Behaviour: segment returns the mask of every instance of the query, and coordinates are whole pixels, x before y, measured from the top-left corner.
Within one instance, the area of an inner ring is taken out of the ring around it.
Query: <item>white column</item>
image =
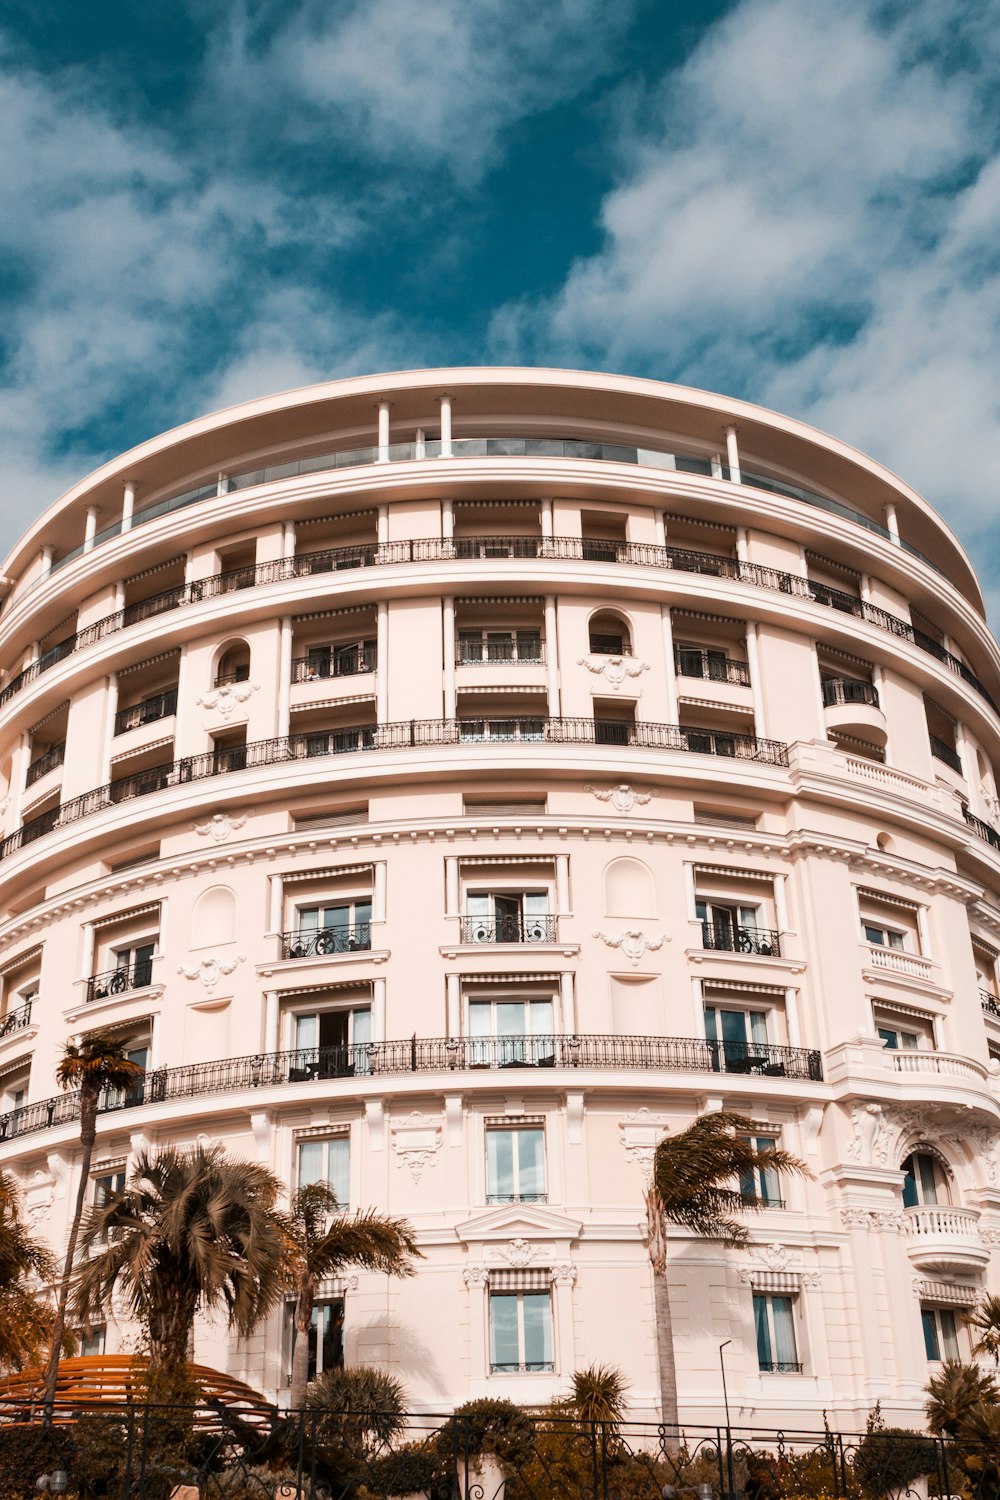
[[[551,539],[553,535],[553,511],[551,498],[543,497],[540,502],[540,523],[541,535],[543,539]]]
[[[390,425],[389,421],[390,405],[388,401],[383,400],[377,404],[378,418],[378,451],[377,462],[388,462],[389,456],[389,443]]]
[[[577,1024],[575,1002],[574,976],[572,971],[562,971],[560,975],[560,1002],[562,1030],[564,1034],[575,1035],[577,1031]]]
[[[51,571],[52,565],[54,558],[54,547],[51,545],[46,545],[39,550],[40,577],[43,577]]]
[[[454,534],[454,514],[453,503],[451,497],[445,497],[441,503],[441,533],[443,541],[452,542]]]
[[[110,780],[110,769],[115,733],[115,720],[118,709],[119,693],[118,673],[113,673],[108,677],[105,699],[105,716],[103,742],[97,782],[102,786]]]
[[[737,484],[741,482],[740,460],[737,439],[737,428],[731,424],[725,428],[727,462],[730,472],[730,479]]]
[[[268,896],[268,929],[271,934],[277,935],[282,931],[283,923],[283,877],[279,874],[271,874],[268,878],[269,889]]]
[[[98,509],[94,506],[88,506],[85,513],[85,528],[84,551],[92,550],[97,529]]]
[[[455,663],[456,649],[454,599],[446,596],[443,600],[444,706],[444,715],[446,719],[454,719],[457,715],[457,700]]]
[[[458,858],[454,856],[445,856],[446,900],[445,915],[451,917],[458,916],[460,911],[459,864]]]
[[[705,1036],[704,1002],[701,979],[693,976],[691,981],[692,989],[692,1000],[694,1024],[693,1036],[700,1038]]]
[[[276,991],[265,992],[264,1053],[276,1053],[279,1049],[279,997]]]
[[[801,1047],[798,1012],[797,993],[794,988],[785,988],[785,1002],[786,1024],[789,1046],[796,1047]]]
[[[387,504],[379,504],[377,514],[377,543],[381,546],[385,546],[389,540],[389,508]]]
[[[962,768],[962,773],[970,791],[978,788],[979,780],[974,754],[971,748],[961,721],[956,720],[954,727],[956,749]]]
[[[375,861],[374,870],[372,912],[372,923],[384,923],[386,918],[387,865],[385,860]]]
[[[81,965],[81,978],[88,979],[92,976],[94,969],[95,931],[93,922],[85,922],[82,926],[81,932],[82,942]]]
[[[384,1042],[385,1038],[386,1023],[385,1019],[386,1009],[386,981],[384,977],[374,978],[372,992],[371,1021],[371,1040],[376,1043]]]
[[[817,646],[814,642],[812,646],[815,670],[812,675],[815,688],[818,719],[818,726],[817,737],[822,740],[828,739],[827,723],[823,698],[822,679],[819,662]]]
[[[378,724],[388,723],[388,600],[380,599],[377,604],[377,622],[376,707]]]
[[[122,524],[122,532],[124,533],[131,529],[136,495],[136,486],[134,481],[127,481],[124,486],[123,497]]]
[[[900,534],[898,525],[897,514],[895,505],[891,503],[887,503],[883,509],[885,525],[893,541],[898,544],[900,540]]]
[[[12,813],[12,820],[16,825],[20,820],[25,791],[25,780],[30,758],[30,735],[26,732],[21,735],[19,743],[13,754],[10,786],[13,800]]]
[[[763,695],[763,686],[759,663],[757,628],[756,622],[748,622],[746,633],[746,646],[753,701],[754,730],[756,737],[763,738],[767,734]]]
[[[929,959],[931,955],[931,946],[928,913],[928,907],[919,904],[916,909],[916,915],[921,956]]]
[[[425,430],[421,427],[416,429],[415,440],[415,451],[414,455],[416,459],[424,459],[426,456],[426,445]]]
[[[558,649],[558,624],[557,601],[555,596],[547,595],[545,599],[544,610],[545,650],[547,693],[547,710],[549,718],[558,718],[561,713]]]
[[[440,399],[440,429],[441,457],[452,457],[452,404],[450,395],[445,394]]]
[[[562,916],[569,915],[571,910],[569,884],[569,856],[564,854],[558,854],[555,861],[557,915]]]
[[[175,758],[180,758],[181,753],[187,753],[189,747],[187,743],[188,723],[188,715],[194,711],[193,707],[189,709],[187,702],[187,681],[189,673],[188,646],[185,642],[180,649],[178,661],[177,690],[177,703],[174,738],[175,750]]]
[[[289,734],[290,726],[290,702],[293,650],[293,639],[294,629],[292,617],[284,617],[281,621],[279,656],[277,705],[276,737],[283,738]]]
[[[447,1005],[446,1030],[448,1037],[458,1037],[461,1033],[461,1001],[460,976],[455,973],[448,973],[446,983]]]
[[[664,681],[667,703],[667,722],[675,725],[679,719],[678,691],[670,605],[661,605],[661,625],[664,649],[664,666],[665,676]]]
[[[736,542],[737,558],[740,563],[749,563],[748,531],[746,527],[737,527]]]
[[[217,477],[217,496],[223,496],[228,493],[229,479],[228,474],[220,472]]]
[[[785,874],[779,873],[774,875],[774,891],[775,919],[778,930],[783,933],[789,930],[789,917],[787,901],[787,878]]]
[[[666,529],[666,524],[663,511],[656,510],[654,514],[655,538],[656,545],[661,548],[666,546],[667,542]]]
[[[294,558],[296,550],[296,526],[292,520],[283,524],[282,543],[282,557],[286,560]]]
[[[687,920],[696,920],[696,890],[693,864],[684,861],[683,868],[683,875],[685,891],[685,899],[687,910]]]
[[[190,588],[194,577],[195,562],[193,552],[189,551],[184,554],[184,582],[185,588]]]

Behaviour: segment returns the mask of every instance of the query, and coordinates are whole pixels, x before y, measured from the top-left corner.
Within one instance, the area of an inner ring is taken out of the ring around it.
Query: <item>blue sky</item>
[[[515,362],[609,369],[706,386],[786,410],[859,444],[917,485],[960,531],[1000,606],[1000,0],[355,0],[88,0],[21,0],[0,8],[0,443],[0,548],[8,545],[38,509],[102,459],[170,425],[232,401],[339,375],[411,366]]]

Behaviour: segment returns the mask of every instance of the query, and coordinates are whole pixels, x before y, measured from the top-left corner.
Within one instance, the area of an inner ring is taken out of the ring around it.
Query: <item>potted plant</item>
[[[533,1454],[535,1436],[533,1424],[521,1409],[509,1400],[483,1398],[460,1405],[437,1433],[436,1444],[439,1452],[454,1457],[461,1500],[504,1500],[506,1476],[516,1472],[529,1462]]]

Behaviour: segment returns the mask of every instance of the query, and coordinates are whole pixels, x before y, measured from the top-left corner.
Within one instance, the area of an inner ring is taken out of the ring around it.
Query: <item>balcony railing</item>
[[[62,659],[132,624],[203,599],[312,574],[363,567],[482,558],[600,561],[620,565],[658,568],[732,579],[760,588],[806,599],[854,616],[907,641],[937,658],[999,712],[992,696],[967,665],[936,641],[903,619],[847,593],[794,574],[730,557],[653,544],[533,535],[483,538],[432,538],[335,548],[227,571],[171,589],[105,617],[47,651],[16,676],[0,692],[0,708],[16,693]],[[151,509],[160,515],[172,507],[167,501]],[[835,502],[824,502],[824,508],[836,509]],[[879,530],[875,523],[865,520],[869,529]],[[780,492],[792,493],[792,487],[782,486]],[[778,490],[776,483],[762,486]]]
[[[745,1204],[756,1206],[763,1210],[772,1209],[783,1210],[786,1206],[786,1201],[782,1198],[774,1196],[762,1196],[750,1193],[740,1193],[741,1198]]]
[[[371,672],[377,669],[377,649],[373,644],[347,650],[338,649],[331,658],[308,657],[295,659],[292,664],[292,682],[307,682]]]
[[[155,722],[172,716],[176,713],[178,693],[176,688],[152,696],[138,703],[119,710],[115,715],[114,728],[115,736],[131,731],[148,723]]]
[[[786,1361],[759,1362],[759,1370],[765,1373],[792,1374],[802,1374],[803,1366],[802,1362]]]
[[[764,1077],[806,1076],[816,1079],[822,1077],[819,1053],[804,1053],[799,1049],[773,1044],[732,1040],[706,1042],[710,1052],[712,1071]],[[803,1057],[808,1058],[806,1075],[799,1072]]]
[[[974,1059],[957,1054],[919,1049],[890,1049],[888,1053],[892,1058],[895,1071],[909,1075],[955,1077],[979,1084],[984,1084],[988,1076],[986,1066]]]
[[[984,1012],[994,1018],[1000,1019],[1000,1000],[989,991],[980,988],[979,993],[981,1005]]]
[[[531,1361],[518,1363],[500,1362],[491,1362],[491,1374],[544,1373],[554,1373],[555,1366],[553,1361]]]
[[[501,1205],[515,1203],[522,1203],[543,1204],[548,1202],[548,1196],[546,1192],[525,1193],[503,1192],[491,1192],[486,1195],[487,1205]]]
[[[298,959],[371,950],[371,933],[370,924],[366,922],[350,926],[333,926],[304,931],[287,932],[280,934],[282,959]]]
[[[213,687],[231,686],[242,682],[249,681],[250,671],[250,663],[246,663],[227,671],[217,673],[213,681]]]
[[[138,1088],[129,1092],[129,1106],[120,1094],[102,1096],[101,1111],[260,1088],[347,1077],[529,1068],[560,1068],[691,1073],[716,1073],[725,1062],[718,1045],[703,1039],[603,1034],[551,1034],[529,1036],[418,1038],[252,1055],[151,1070]],[[79,1094],[66,1093],[0,1114],[0,1140],[9,1140],[79,1118]],[[780,1065],[764,1076],[822,1081],[822,1062],[818,1050],[754,1045],[745,1051],[754,1068],[726,1068],[730,1072],[752,1072],[770,1063]]]
[[[63,765],[65,757],[65,742],[61,742],[53,746],[29,765],[26,774],[26,785],[30,786],[51,770]]]
[[[65,826],[114,805],[182,784],[243,770],[350,752],[453,746],[477,742],[506,743],[520,739],[558,744],[606,744],[717,755],[782,767],[788,765],[787,748],[782,742],[650,723],[612,726],[622,737],[606,738],[602,722],[591,719],[408,720],[389,724],[348,726],[335,730],[255,742],[165,763],[114,781],[66,802],[27,822],[0,842],[0,860],[59,826]]]
[[[872,683],[861,680],[842,678],[830,678],[824,680],[822,684],[823,703],[827,707],[846,705],[864,705],[879,708],[879,693]]]
[[[87,1001],[90,1002],[149,986],[152,982],[152,959],[145,959],[128,966],[122,966],[91,976],[87,982]]]
[[[780,957],[780,935],[778,931],[764,928],[702,922],[702,945],[705,949],[734,952],[770,957]]]
[[[0,1039],[31,1025],[32,1001],[28,1000],[19,1007],[8,1012],[0,1018]]]
[[[456,665],[462,666],[497,665],[543,665],[544,656],[540,639],[531,643],[459,642],[456,654]]]
[[[1000,833],[988,823],[973,815],[967,806],[963,805],[963,817],[967,824],[980,839],[988,843],[996,850],[1000,850]]]
[[[727,658],[720,660],[716,654],[705,651],[682,649],[675,654],[675,664],[678,675],[745,686],[751,685],[749,666],[746,662]]]
[[[509,913],[490,918],[464,916],[461,920],[462,942],[470,944],[486,944],[490,943],[513,944],[552,943],[557,941],[557,918],[553,915],[530,915]]]
[[[904,1232],[909,1236],[949,1236],[981,1243],[979,1224],[980,1215],[979,1210],[944,1204],[932,1205],[918,1205],[905,1210],[903,1220]]]
[[[932,756],[940,760],[956,772],[961,775],[963,771],[961,760],[956,750],[949,746],[934,735],[929,735],[930,748]]]

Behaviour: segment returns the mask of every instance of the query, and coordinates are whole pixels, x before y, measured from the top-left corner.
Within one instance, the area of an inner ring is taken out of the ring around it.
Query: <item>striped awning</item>
[[[526,1268],[492,1269],[488,1272],[490,1289],[495,1292],[523,1292],[528,1291],[545,1292],[550,1289],[552,1278],[551,1268],[527,1267]]]
[[[751,1274],[751,1285],[755,1291],[783,1294],[797,1294],[801,1288],[801,1273],[794,1271],[776,1271],[754,1268]]]

